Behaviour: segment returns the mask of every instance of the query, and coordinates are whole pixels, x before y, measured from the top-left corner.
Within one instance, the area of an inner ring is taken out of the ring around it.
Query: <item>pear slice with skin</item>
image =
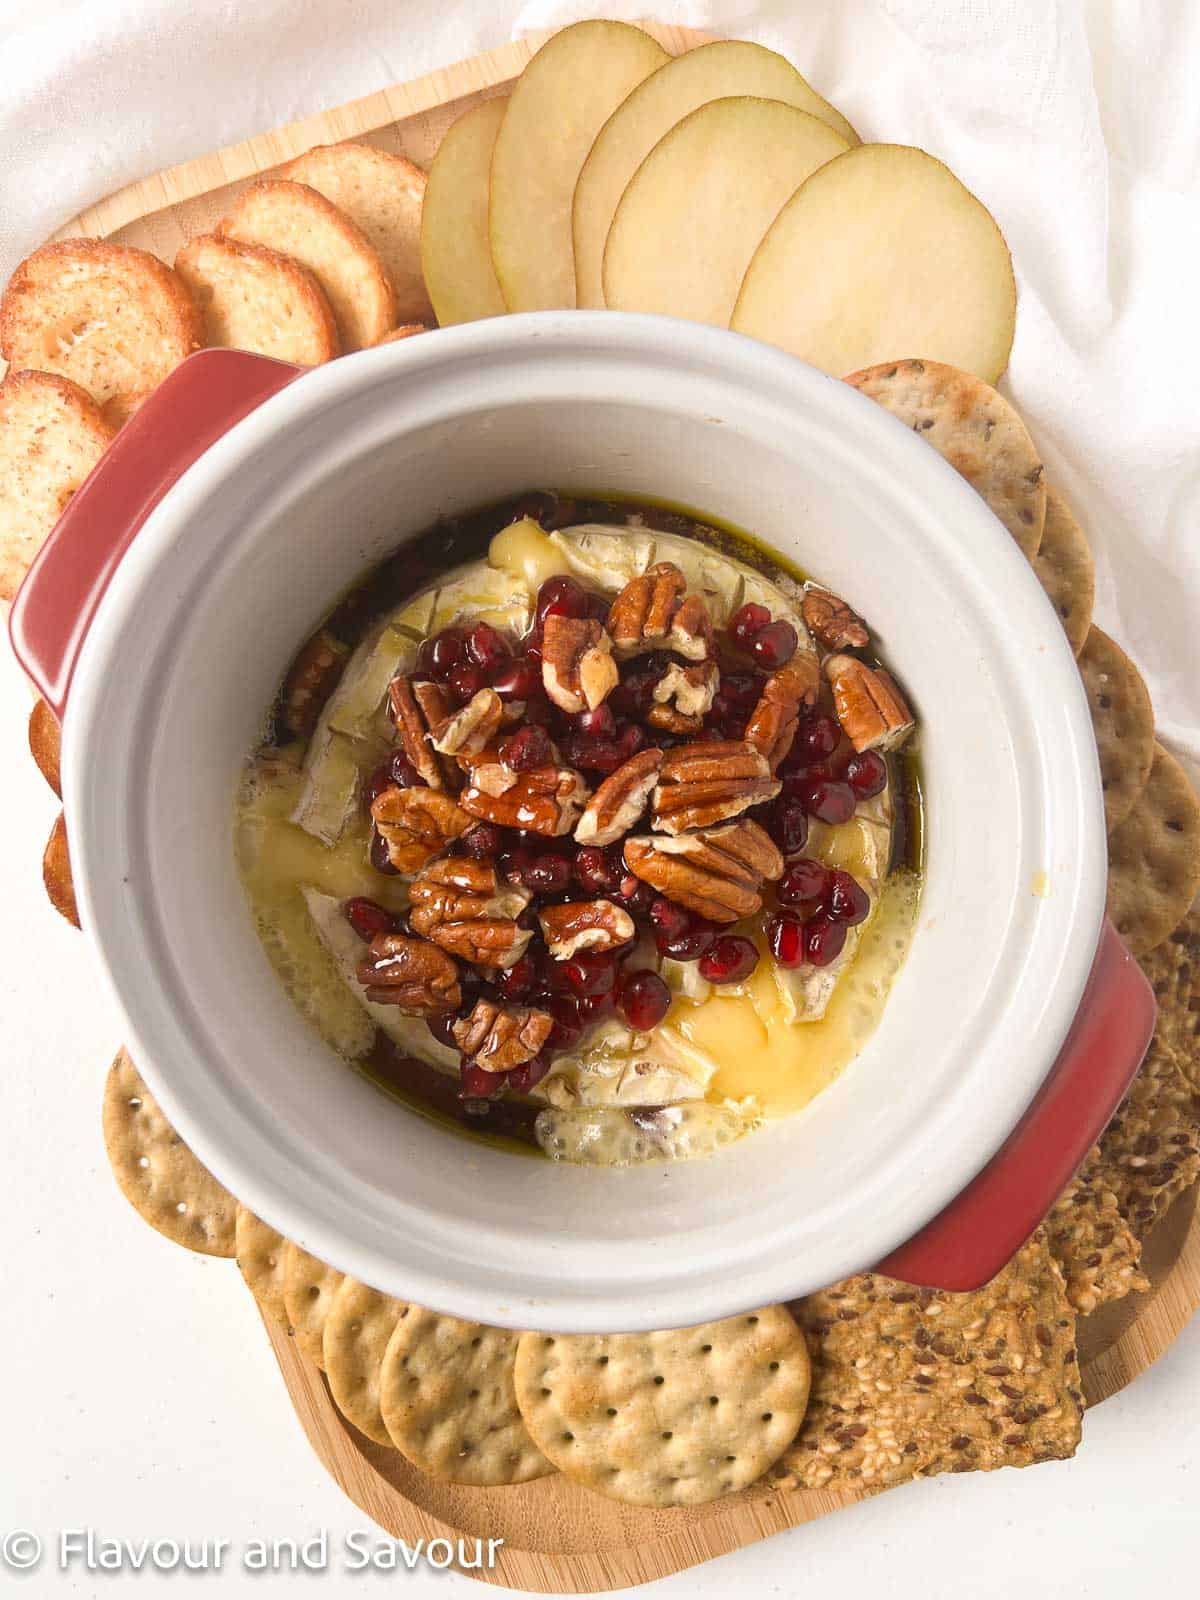
[[[421,266],[425,284],[439,324],[445,326],[502,315],[507,310],[492,264],[489,237],[489,194],[491,161],[496,137],[508,104],[505,98],[484,101],[464,113],[445,134],[429,170],[421,221]]]
[[[574,307],[576,303],[570,208],[579,172],[600,127],[637,84],[671,58],[648,34],[626,23],[588,20],[557,32],[529,62],[514,88],[493,150],[490,187],[490,247],[495,270],[508,310],[517,311]]]
[[[880,363],[911,357],[953,365],[994,384],[1006,367],[1015,325],[1016,291],[1009,251],[998,226],[984,206],[940,161],[913,147],[881,144],[854,147],[809,178],[783,208],[749,264],[730,325],[734,330],[776,345],[837,378]]]
[[[805,179],[848,148],[845,138],[817,118],[781,101],[739,95],[710,102],[683,119],[650,151],[620,199],[606,242],[603,263],[603,293],[609,309],[651,312],[727,327],[748,264],[779,211]]]
[[[580,173],[573,200],[572,218],[577,304],[582,308],[604,308],[602,269],[605,242],[620,199],[630,180],[650,151],[683,118],[713,100],[744,94],[780,101],[818,117],[853,146],[859,139],[844,117],[815,92],[795,68],[781,55],[749,41],[719,40],[686,52],[658,69],[635,88],[601,128]]]

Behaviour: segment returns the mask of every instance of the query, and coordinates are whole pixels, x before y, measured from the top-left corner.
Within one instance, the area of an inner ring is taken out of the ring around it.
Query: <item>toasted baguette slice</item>
[[[389,276],[378,254],[358,225],[313,188],[298,182],[264,178],[243,191],[219,226],[221,235],[245,243],[262,245],[293,257],[314,275],[331,304],[342,351],[349,352],[377,343],[396,323],[395,298]]]
[[[148,389],[126,392],[112,396],[101,408],[104,419],[111,428],[118,431],[124,426],[147,399],[153,391]]]
[[[202,345],[201,317],[180,277],[156,258],[143,250],[86,239],[74,239],[44,246],[19,265],[0,303],[0,351],[12,368],[54,372],[77,383],[101,406],[116,396],[151,390],[184,358]]]
[[[202,314],[206,345],[248,350],[305,366],[320,365],[339,354],[337,331],[330,302],[314,275],[296,260],[266,247],[208,233],[189,240],[176,255],[175,268],[189,288]]]
[[[314,147],[279,170],[281,177],[309,185],[336,206],[360,228],[379,255],[390,278],[396,299],[395,316],[404,323],[431,318],[432,309],[421,271],[420,252],[421,215],[427,180],[425,172],[404,157],[355,142]]]
[[[57,796],[61,799],[61,730],[56,717],[46,701],[40,697],[33,707],[28,724],[28,735],[30,751],[41,774]]]
[[[60,812],[48,839],[43,858],[43,880],[47,895],[55,909],[78,929],[80,925],[70,860],[64,814]]]
[[[430,331],[424,323],[406,323],[392,330],[383,336],[379,343],[384,344],[403,340]]]
[[[0,383],[0,598],[11,600],[31,562],[70,499],[102,456],[114,432],[88,394],[81,387],[58,375],[34,371],[10,372]]]

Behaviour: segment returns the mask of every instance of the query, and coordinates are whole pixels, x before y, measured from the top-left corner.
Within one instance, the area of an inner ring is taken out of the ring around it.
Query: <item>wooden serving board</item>
[[[775,1489],[766,1484],[707,1506],[663,1512],[620,1506],[554,1476],[512,1490],[474,1490],[432,1481],[398,1455],[363,1438],[337,1412],[320,1371],[302,1356],[289,1336],[267,1317],[268,1332],[296,1413],[319,1459],[350,1499],[388,1533],[411,1544],[420,1539],[504,1539],[495,1566],[470,1575],[495,1584],[544,1593],[586,1593],[650,1582],[852,1504],[863,1495]],[[169,263],[185,239],[213,227],[241,186],[315,145],[352,138],[400,153],[426,167],[450,123],[477,101],[505,93],[546,37],[543,33],[135,182],[69,220],[53,237],[90,236],[147,248]],[[1153,1284],[1152,1292],[1116,1304],[1080,1324],[1080,1357],[1088,1406],[1115,1394],[1159,1357],[1200,1305],[1200,1230],[1194,1189],[1178,1201],[1148,1243],[1143,1264]],[[674,55],[708,40],[710,36],[684,27],[642,23]]]

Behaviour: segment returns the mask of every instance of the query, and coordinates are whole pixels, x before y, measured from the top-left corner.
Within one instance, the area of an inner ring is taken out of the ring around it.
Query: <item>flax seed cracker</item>
[[[1126,1097],[1100,1141],[1099,1168],[1133,1233],[1143,1241],[1173,1201],[1200,1176],[1200,1096],[1185,1076],[1173,1048],[1156,1038]]]
[[[1154,990],[1158,1006],[1157,1034],[1162,1041],[1174,1050],[1180,1068],[1193,1088],[1200,1092],[1200,905],[1194,905],[1169,936],[1140,958],[1140,964]]]
[[[380,1409],[380,1375],[387,1344],[402,1313],[408,1309],[403,1303],[366,1286],[355,1278],[345,1277],[335,1293],[328,1310],[323,1335],[323,1359],[332,1397],[345,1418],[372,1440],[383,1445],[392,1445]]]
[[[1088,542],[1078,522],[1060,494],[1050,486],[1047,490],[1046,516],[1041,545],[1033,561],[1035,573],[1059,616],[1073,653],[1078,657],[1085,644],[1091,624],[1095,587],[1094,562]]]
[[[284,1264],[286,1241],[279,1232],[262,1221],[245,1207],[239,1205],[235,1229],[235,1256],[243,1279],[261,1308],[266,1311],[285,1329],[290,1326],[284,1301]]]
[[[1169,937],[1185,917],[1200,888],[1200,805],[1181,766],[1163,747],[1155,743],[1149,775],[1131,810],[1109,839],[1108,914],[1133,954],[1140,958]]]
[[[285,1246],[283,1269],[283,1297],[287,1317],[293,1329],[296,1342],[304,1354],[324,1371],[323,1334],[328,1312],[334,1296],[343,1279],[343,1274],[302,1249],[290,1240]]]
[[[1089,1314],[1106,1303],[1149,1288],[1149,1282],[1139,1270],[1141,1244],[1124,1219],[1117,1198],[1106,1179],[1100,1149],[1094,1146],[1078,1173],[1060,1197],[1045,1222],[1049,1246],[1065,1277],[1068,1299],[1080,1315]]]
[[[688,1329],[641,1334],[578,1336],[526,1333],[518,1343],[515,1386],[522,1416],[537,1446],[565,1475],[609,1497],[628,1503],[664,1507],[702,1503],[749,1486],[777,1460],[795,1436],[807,1403],[810,1374],[806,1345],[789,1311],[777,1306]]]
[[[1149,693],[1135,665],[1111,638],[1093,625],[1078,658],[1090,708],[1099,754],[1107,830],[1111,835],[1128,814],[1148,778],[1154,755],[1154,719]]]

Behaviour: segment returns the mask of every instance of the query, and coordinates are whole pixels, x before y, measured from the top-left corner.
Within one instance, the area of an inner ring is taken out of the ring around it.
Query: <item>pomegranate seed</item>
[[[820,967],[829,966],[840,954],[845,945],[847,929],[844,924],[832,921],[827,915],[817,914],[804,925],[804,956],[812,965]]]
[[[731,618],[728,628],[730,636],[736,645],[744,651],[749,651],[755,636],[771,622],[771,613],[764,605],[749,603],[742,606]]]
[[[605,739],[611,738],[616,733],[616,721],[612,711],[607,704],[602,704],[592,709],[583,711],[576,716],[575,724],[582,734],[590,738]]]
[[[646,745],[646,736],[642,728],[636,724],[630,723],[620,731],[616,741],[622,764],[640,752]]]
[[[585,616],[588,609],[588,596],[575,580],[565,575],[546,580],[539,589],[535,609],[535,620],[539,626],[547,615],[552,614],[578,618]]]
[[[565,750],[568,763],[583,770],[613,773],[624,761],[619,744],[614,740],[590,739],[576,734],[567,740]]]
[[[504,998],[512,1000],[519,1000],[524,998],[533,990],[538,978],[537,964],[529,954],[525,953],[509,968],[496,973],[493,980],[494,985]]]
[[[534,854],[528,845],[518,844],[501,852],[497,863],[501,874],[509,883],[523,884],[523,874],[534,859]]]
[[[432,639],[425,641],[421,648],[419,666],[434,678],[445,681],[454,667],[462,661],[464,652],[463,638],[460,630],[451,628],[444,630]]]
[[[856,803],[855,793],[848,784],[831,779],[809,777],[798,789],[797,796],[809,814],[821,821],[833,825],[844,823],[853,816]]]
[[[539,694],[534,694],[527,700],[522,719],[524,725],[554,728],[562,718],[562,713],[546,698]]]
[[[364,790],[364,803],[368,811],[376,798],[382,793],[393,786],[395,781],[392,774],[392,762],[389,760],[377,768],[372,774]]]
[[[543,636],[540,624],[530,630],[523,643],[524,658],[541,674],[543,658]]]
[[[541,666],[526,659],[514,659],[510,657],[492,679],[492,687],[502,700],[526,700],[542,691]]]
[[[706,953],[712,945],[716,936],[716,927],[702,918],[693,918],[689,929],[678,937],[659,945],[661,952],[668,957],[683,962],[696,961]]]
[[[842,737],[840,725],[832,718],[824,715],[814,715],[800,722],[785,763],[788,770],[809,766],[814,762],[824,761],[834,753]]]
[[[544,727],[535,724],[522,727],[502,742],[499,753],[503,762],[517,772],[524,772],[548,765],[554,758],[550,739]]]
[[[656,940],[662,944],[683,936],[689,929],[691,922],[691,914],[683,907],[663,897],[659,897],[654,900],[649,909],[650,919],[654,927]]]
[[[453,1012],[444,1012],[426,1018],[426,1025],[431,1034],[438,1042],[451,1049],[457,1049],[457,1042],[454,1038],[451,1030],[457,1018]]]
[[[590,998],[611,993],[616,981],[615,960],[611,955],[598,954],[586,956],[577,956],[561,964],[562,968],[562,980],[565,987],[578,996]]]
[[[578,1041],[585,1029],[575,1001],[566,995],[552,995],[544,1001],[544,1008],[552,1018],[552,1027],[547,1039],[547,1048],[555,1055],[569,1049]]]
[[[794,627],[786,621],[776,619],[754,633],[750,649],[756,663],[767,672],[775,671],[792,659],[798,646],[798,638]]]
[[[767,918],[766,925],[768,944],[774,958],[781,967],[788,969],[800,966],[805,959],[804,936],[804,925],[795,917],[786,912]]]
[[[590,594],[587,600],[587,616],[602,623],[606,622],[611,608],[611,601],[602,594]]]
[[[791,863],[777,886],[777,895],[780,903],[786,906],[794,906],[807,901],[824,901],[831,889],[833,874],[819,861],[809,858],[802,858]]]
[[[845,772],[845,779],[859,799],[869,799],[881,793],[888,783],[888,773],[886,761],[877,751],[867,750],[850,756]]]
[[[509,1071],[506,1076],[507,1088],[518,1093],[527,1093],[545,1077],[552,1064],[551,1057],[546,1051],[529,1061]]]
[[[467,658],[475,665],[485,672],[489,678],[506,665],[511,656],[509,645],[500,633],[488,623],[482,621],[475,624],[467,636],[465,646]]]
[[[373,830],[369,850],[369,858],[371,866],[376,870],[386,875],[396,875],[399,869],[394,866],[390,859],[386,842],[377,830]]]
[[[487,823],[477,823],[462,836],[460,842],[468,856],[478,860],[494,860],[503,848],[503,837],[501,831],[497,826]]]
[[[571,864],[564,856],[548,853],[535,856],[523,867],[518,881],[536,894],[543,896],[556,896],[565,892],[571,881]]]
[[[670,1007],[671,993],[666,983],[657,974],[647,971],[636,971],[626,975],[620,986],[617,1005],[629,1026],[639,1033],[649,1033],[662,1023]]]
[[[646,915],[649,911],[655,898],[655,893],[650,885],[630,874],[622,877],[619,889],[613,897],[621,903],[633,916]]]
[[[864,888],[845,870],[836,870],[831,875],[831,884],[827,892],[819,898],[824,899],[827,915],[831,921],[848,926],[858,925],[866,919],[870,910],[870,899]]]
[[[505,1085],[506,1074],[490,1072],[473,1063],[464,1062],[460,1069],[460,1099],[493,1099],[499,1096]]]
[[[467,704],[479,690],[486,686],[484,674],[480,668],[464,662],[454,667],[451,671],[447,680],[448,688],[461,706]]]
[[[394,931],[395,921],[391,914],[376,902],[364,897],[353,897],[344,904],[344,914],[357,935],[367,944],[377,935]]]
[[[740,982],[752,975],[758,961],[758,951],[752,941],[742,936],[726,935],[717,939],[699,960],[699,970],[701,976],[711,983],[718,985]]]
[[[580,886],[588,892],[597,896],[604,896],[619,890],[623,873],[619,855],[611,855],[599,846],[583,846],[577,853],[574,866],[575,876]]]
[[[808,835],[808,814],[802,802],[788,794],[785,781],[785,792],[770,807],[765,825],[769,834],[786,858],[796,855],[805,848]]]

